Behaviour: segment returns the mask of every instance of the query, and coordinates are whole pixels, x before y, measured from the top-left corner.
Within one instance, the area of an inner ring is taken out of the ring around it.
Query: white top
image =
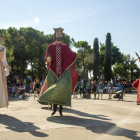
[[[3,62],[5,66],[6,77],[7,76],[9,75],[9,69],[10,67],[7,62],[6,55],[6,48],[5,47],[0,45],[0,51],[3,47],[4,49],[4,55],[2,59]]]
[[[25,86],[22,86],[21,89],[25,89]]]
[[[12,92],[14,92],[14,87],[12,87]]]

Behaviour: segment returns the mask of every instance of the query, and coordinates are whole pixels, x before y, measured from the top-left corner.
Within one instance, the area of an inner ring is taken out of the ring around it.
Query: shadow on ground
[[[55,117],[51,117],[47,118],[47,121],[55,123],[70,125],[76,126],[80,126],[84,127],[89,130],[93,132],[94,133],[102,134],[106,134],[116,136],[124,136],[124,137],[136,140],[140,140],[140,137],[137,136],[137,131],[133,131],[133,130],[126,129],[116,126],[117,125],[113,123],[100,120],[88,119],[75,117],[73,116],[61,116],[63,117],[57,116],[53,116]]]
[[[102,115],[96,115],[90,114],[83,112],[72,109],[63,108],[63,112],[76,114],[77,115],[85,117],[89,117],[97,119],[106,120],[111,120],[107,118],[106,117],[108,116]],[[43,107],[40,109],[50,110],[51,108],[48,109],[48,107]],[[59,108],[56,109],[59,110]]]
[[[32,123],[28,122],[22,122],[22,121],[11,116],[5,115],[1,115],[0,113],[0,124],[6,125],[7,126],[6,129],[8,129],[12,131],[21,132],[28,132],[33,135],[37,137],[47,137],[48,135],[41,132],[35,131],[37,130],[41,129],[40,128],[36,126]]]

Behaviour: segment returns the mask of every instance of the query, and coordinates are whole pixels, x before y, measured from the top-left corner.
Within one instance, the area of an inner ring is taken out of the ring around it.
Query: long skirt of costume
[[[71,74],[69,70],[65,70],[65,71],[59,80],[58,81],[56,77],[51,70],[49,70],[48,73],[47,78],[44,84],[45,87],[46,85],[47,90],[41,95],[38,101],[41,104],[45,105],[52,104],[56,104],[66,106],[71,106],[71,102],[72,86],[72,79]]]
[[[5,48],[2,50],[0,50],[0,108],[4,107],[8,107],[9,102],[8,104],[8,98],[7,87],[6,76],[4,66],[4,64],[2,60],[3,60]]]

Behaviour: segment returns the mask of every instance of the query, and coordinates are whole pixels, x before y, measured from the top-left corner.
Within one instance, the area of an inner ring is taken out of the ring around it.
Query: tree
[[[97,80],[97,76],[99,76],[99,51],[98,38],[96,38],[94,39],[93,52],[93,70],[94,76],[94,80]]]
[[[86,60],[86,56],[88,56],[90,51],[90,46],[91,48],[90,44],[89,46],[87,41],[78,41],[77,43],[76,41],[74,45],[77,49],[78,47],[78,58],[81,62],[84,69],[84,75],[83,75],[85,78],[85,74],[86,66],[88,66],[88,64]]]
[[[105,60],[104,71],[104,75],[105,81],[107,81],[111,80],[112,75],[111,66],[111,37],[110,33],[107,33],[106,39],[105,50]]]
[[[23,27],[19,29],[18,29],[10,27],[7,29],[0,29],[0,31],[3,35],[4,36],[4,40],[3,45],[6,47],[7,51],[7,59],[9,63],[12,68],[11,77],[14,75],[19,75],[23,77],[23,79],[26,75],[30,74],[31,75],[32,73],[32,78],[37,78],[44,77],[46,76],[45,57],[46,52],[48,45],[54,42],[54,34],[44,35],[44,32],[41,32],[32,28],[32,27],[25,28]],[[74,42],[75,42],[73,38],[70,38],[70,36],[66,34],[64,34],[63,41],[63,43],[67,44],[70,47],[74,46]],[[31,71],[27,70],[28,65],[31,65]]]
[[[129,71],[125,69],[125,65],[121,64],[122,63],[118,64],[116,63],[114,67],[114,71],[115,75],[119,74],[119,76],[123,79],[128,79]],[[117,80],[117,79],[116,78],[116,80]]]

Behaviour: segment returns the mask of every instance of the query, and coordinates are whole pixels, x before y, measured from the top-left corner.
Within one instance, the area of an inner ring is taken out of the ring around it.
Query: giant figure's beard
[[[62,41],[62,37],[56,37],[57,42],[58,41]]]

